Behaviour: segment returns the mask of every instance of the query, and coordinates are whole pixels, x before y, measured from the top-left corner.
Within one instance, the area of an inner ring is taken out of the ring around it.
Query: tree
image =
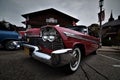
[[[99,33],[100,27],[98,24],[90,24],[92,25],[88,26],[88,30],[90,31],[88,31],[90,35],[97,37],[99,37]]]

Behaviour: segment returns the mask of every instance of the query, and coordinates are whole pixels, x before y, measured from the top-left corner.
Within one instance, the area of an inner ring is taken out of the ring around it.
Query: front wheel
[[[11,40],[12,41],[7,41],[5,44],[5,48],[8,50],[12,50],[16,49],[15,43]]]
[[[74,59],[67,65],[65,66],[66,70],[67,73],[71,73],[75,72],[78,68],[80,64],[81,60],[81,52],[80,48],[76,47],[76,49],[75,47],[72,53]]]

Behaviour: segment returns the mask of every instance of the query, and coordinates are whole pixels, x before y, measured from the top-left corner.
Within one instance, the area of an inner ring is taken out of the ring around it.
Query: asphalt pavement
[[[26,55],[25,55],[23,50],[10,51],[0,50],[0,80],[120,80],[120,52],[119,47],[112,46],[110,47],[106,46],[102,46],[102,48],[99,48],[97,51],[97,55],[90,55],[83,59],[79,68],[75,73],[69,75],[64,73],[64,71],[61,71],[61,68],[53,68],[45,64],[40,62],[37,60],[33,59]]]

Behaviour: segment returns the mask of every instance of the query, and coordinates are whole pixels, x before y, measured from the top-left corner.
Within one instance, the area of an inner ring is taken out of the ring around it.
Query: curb
[[[111,52],[120,53],[120,51],[118,50],[97,50],[97,52]]]
[[[98,49],[97,52],[113,52],[120,53],[120,49],[118,47],[114,47],[104,46],[103,47]]]

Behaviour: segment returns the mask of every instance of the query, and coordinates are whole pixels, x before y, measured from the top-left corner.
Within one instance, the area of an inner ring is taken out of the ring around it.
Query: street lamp
[[[99,0],[100,13],[100,17],[99,15],[100,19],[99,17],[100,25],[100,31],[99,35],[100,41],[100,47],[102,47],[102,9],[104,1],[105,0]]]
[[[99,0],[99,7],[102,7],[103,6],[104,0]]]

